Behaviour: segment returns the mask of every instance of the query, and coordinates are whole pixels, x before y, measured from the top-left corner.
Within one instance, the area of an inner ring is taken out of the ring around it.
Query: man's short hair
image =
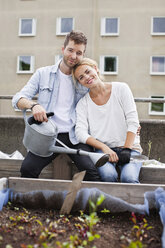
[[[64,42],[64,48],[67,46],[70,40],[74,41],[75,44],[84,44],[86,48],[87,40],[87,39],[83,32],[79,31],[74,31],[72,30],[71,32],[67,34]]]

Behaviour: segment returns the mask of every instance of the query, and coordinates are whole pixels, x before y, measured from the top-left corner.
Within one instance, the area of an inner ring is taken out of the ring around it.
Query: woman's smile
[[[75,75],[76,77],[82,85],[90,85],[96,82],[97,77],[97,73],[95,69],[90,67],[87,65],[82,65],[75,71]]]
[[[86,83],[88,84],[92,84],[94,78],[93,77],[88,80],[87,81]]]

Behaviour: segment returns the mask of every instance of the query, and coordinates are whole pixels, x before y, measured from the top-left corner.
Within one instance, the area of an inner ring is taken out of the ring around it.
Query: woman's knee
[[[142,164],[143,163],[140,162],[136,163],[131,163],[124,165],[124,166],[121,170],[120,181],[124,183],[139,183],[139,177],[140,171]]]
[[[101,177],[101,181],[106,182],[116,182],[118,179],[118,175],[114,166],[109,163],[106,164],[98,169],[100,177]]]
[[[133,174],[130,174],[126,175],[121,175],[120,177],[120,181],[123,183],[139,183],[139,181],[138,176],[132,175]]]
[[[106,182],[117,182],[118,178],[116,175],[111,175],[113,174],[109,175],[103,175],[101,176],[100,174],[101,180],[101,181]]]

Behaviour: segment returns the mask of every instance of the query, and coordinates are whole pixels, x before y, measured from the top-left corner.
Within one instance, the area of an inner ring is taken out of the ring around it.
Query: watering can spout
[[[79,150],[68,148],[65,146],[65,149],[64,147],[54,146],[52,148],[51,146],[51,151],[55,153],[63,153],[72,154],[76,154],[81,156],[81,155],[90,157],[90,158],[95,165],[96,167],[100,167],[104,165],[105,163],[109,161],[109,155],[107,154],[102,153],[88,152],[83,150]]]
[[[96,153],[93,155],[92,153],[90,156],[91,159],[94,163],[96,167],[101,167],[102,166],[109,161],[109,155],[107,154],[103,154],[99,153],[101,154]]]

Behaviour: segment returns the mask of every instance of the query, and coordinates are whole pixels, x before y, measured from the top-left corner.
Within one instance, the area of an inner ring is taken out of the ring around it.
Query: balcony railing
[[[7,100],[11,100],[13,97],[13,95],[0,95],[0,100],[5,100],[6,99]],[[37,97],[32,98],[35,99],[37,99]]]
[[[165,103],[165,97],[164,99],[160,98],[145,98],[141,97],[143,98],[139,97],[136,97],[134,98],[135,102],[145,102],[160,103]],[[4,99],[8,100],[11,100],[13,96],[14,95],[0,95],[0,100],[6,100]],[[38,98],[36,97],[32,98],[35,100]]]

